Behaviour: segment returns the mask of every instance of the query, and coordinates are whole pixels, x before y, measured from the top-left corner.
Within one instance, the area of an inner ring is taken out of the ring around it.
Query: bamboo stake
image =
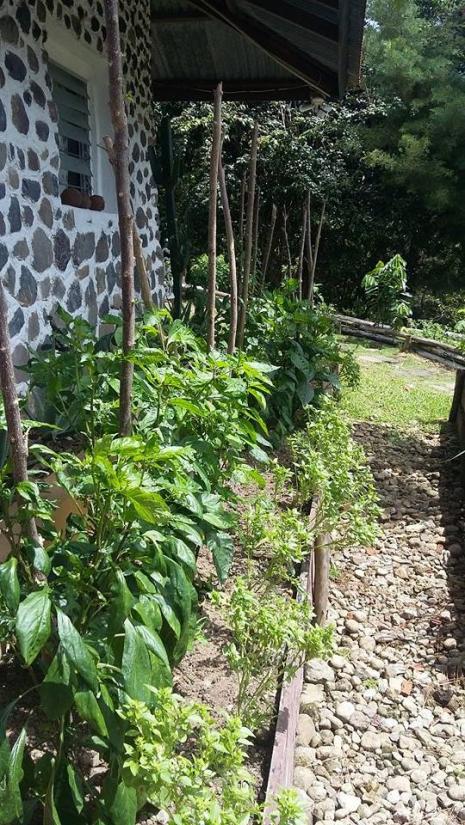
[[[238,310],[237,262],[236,257],[234,233],[229,202],[226,180],[222,159],[220,153],[219,166],[219,175],[220,189],[222,202],[228,252],[230,283],[230,322],[228,346],[228,353],[233,354],[235,350],[237,328]]]
[[[311,220],[311,192],[312,191],[308,190],[307,199],[307,217],[308,221],[306,245],[307,247],[308,281],[309,285],[311,280],[312,275],[313,263],[312,231]],[[309,289],[307,286],[307,299],[309,296]]]
[[[139,234],[135,222],[133,212],[132,213],[133,252],[140,279],[141,294],[145,309],[149,311],[153,310],[153,301],[147,271],[146,263],[143,256],[143,252]],[[115,152],[113,139],[109,136],[103,136],[102,142],[107,152],[110,163],[115,173]]]
[[[299,300],[302,300],[303,292],[303,271],[304,259],[305,245],[307,233],[307,204],[304,202],[303,211],[302,230],[297,272],[298,288],[298,294]]]
[[[215,345],[216,291],[216,265],[217,251],[216,247],[217,221],[218,172],[221,147],[221,132],[222,128],[221,115],[222,93],[222,83],[218,83],[214,93],[214,115],[210,173],[210,191],[208,237],[208,283],[207,306],[207,348],[212,349]]]
[[[256,291],[256,281],[259,247],[259,234],[260,212],[260,188],[257,187],[257,192],[255,201],[254,228],[253,255],[253,264],[252,268],[253,278],[253,290]]]
[[[271,254],[273,242],[276,223],[277,217],[277,206],[273,203],[272,207],[271,218],[268,235],[264,258],[262,268],[262,285],[264,286],[265,282]]]
[[[322,228],[325,216],[326,208],[326,200],[323,200],[322,208],[312,257],[312,265],[308,288],[308,300],[313,305],[315,275],[321,238]]]
[[[128,126],[124,95],[118,0],[104,0],[106,26],[111,117],[114,130],[114,161],[117,195],[118,218],[121,250],[122,277],[123,357],[120,376],[119,427],[120,436],[131,434],[132,426],[131,401],[134,369],[131,356],[135,343],[134,263],[133,244],[133,219],[130,197],[129,154],[129,141]]]
[[[19,406],[8,325],[8,311],[5,293],[2,282],[0,278],[0,384],[4,407],[7,426],[7,434],[10,447],[12,474],[15,485],[28,480],[28,471],[27,466],[28,454],[27,441],[23,431]],[[28,524],[28,530],[29,536],[34,543],[40,545],[41,541],[35,519],[31,518]]]
[[[284,206],[283,213],[283,231],[288,261],[288,277],[291,278],[292,268],[292,260],[290,247],[288,234],[287,229],[288,215],[286,206]]]
[[[238,289],[239,287],[239,283],[242,277],[244,257],[244,222],[247,181],[246,180],[246,173],[244,172],[242,176],[241,187],[240,205],[239,228],[239,256]]]
[[[249,292],[249,284],[252,254],[253,234],[253,225],[256,179],[257,156],[258,150],[258,122],[255,121],[253,130],[249,168],[248,192],[246,226],[244,266],[242,284],[242,302],[239,315],[238,330],[238,346],[242,349],[244,342],[246,317],[248,304]]]

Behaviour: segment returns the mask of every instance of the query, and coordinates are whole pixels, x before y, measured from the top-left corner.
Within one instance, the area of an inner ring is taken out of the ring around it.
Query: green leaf
[[[35,545],[32,551],[33,555],[33,567],[37,570],[42,573],[46,576],[50,573],[51,567],[51,561],[49,555],[43,547],[39,545]]]
[[[158,493],[141,489],[134,489],[126,491],[125,495],[132,505],[137,516],[144,521],[148,523],[158,524],[161,517],[166,515],[169,510],[162,496]]]
[[[303,407],[307,406],[311,402],[314,397],[315,393],[314,389],[308,381],[304,381],[296,387],[296,392],[299,399]]]
[[[81,717],[87,722],[104,738],[108,738],[108,731],[105,720],[94,693],[91,691],[78,691],[75,695],[75,703]]]
[[[81,813],[84,807],[84,799],[81,780],[73,765],[67,763],[66,769],[68,782],[72,798],[77,811]]]
[[[16,618],[16,635],[20,651],[26,664],[30,665],[36,658],[49,638],[51,631],[51,604],[48,589],[43,589],[29,594],[19,605]]]
[[[19,605],[20,597],[20,587],[17,572],[17,560],[14,556],[7,561],[0,564],[0,592],[8,608],[12,614],[16,614]]]
[[[98,688],[98,678],[97,669],[94,660],[86,646],[81,636],[67,616],[62,611],[57,608],[58,634],[64,651],[69,660],[74,666],[78,672],[95,692]]]
[[[51,720],[57,720],[67,712],[72,706],[74,699],[73,692],[69,684],[70,680],[70,667],[60,648],[59,648],[49,667],[45,677],[42,683],[39,687],[41,706],[47,716]]]
[[[113,635],[119,631],[129,614],[134,601],[134,598],[127,584],[126,579],[120,568],[115,572],[114,588],[116,594],[111,603],[109,630],[110,635]]]
[[[219,581],[222,583],[227,579],[234,555],[234,544],[232,538],[229,534],[222,532],[212,532],[207,538],[207,545],[212,555]]]
[[[164,619],[175,635],[179,639],[181,632],[181,625],[172,606],[167,601],[164,596],[158,594],[154,597],[159,604]]]
[[[152,684],[152,669],[149,654],[145,643],[140,633],[138,633],[132,623],[127,619],[124,624],[125,632],[124,644],[122,660],[122,671],[125,691],[131,698],[145,702],[148,704],[153,704],[153,696],[148,686]]]
[[[142,594],[132,608],[132,614],[136,614],[139,620],[147,627],[151,630],[156,632],[161,629],[162,623],[162,619],[160,607],[156,600],[150,595]]]
[[[148,649],[165,664],[169,670],[170,666],[166,650],[161,639],[157,633],[142,625],[139,625],[135,628],[144,641]]]
[[[122,781],[118,786],[113,802],[110,809],[111,821],[114,825],[135,825],[137,810],[137,796],[136,789],[129,787]]]
[[[13,747],[9,756],[6,775],[0,777],[0,825],[8,825],[22,818],[23,812],[23,807],[20,789],[20,784],[23,778],[23,767],[22,767],[26,737],[26,732],[24,728]]]

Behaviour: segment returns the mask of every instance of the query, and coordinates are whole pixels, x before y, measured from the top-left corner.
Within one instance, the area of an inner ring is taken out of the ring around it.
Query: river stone
[[[21,330],[24,324],[24,314],[22,308],[18,307],[9,323],[9,333],[12,338],[18,334]]]
[[[29,131],[29,119],[26,112],[22,98],[18,94],[14,94],[11,99],[11,104],[12,120],[13,124],[19,133],[22,134],[27,135]]]
[[[33,268],[38,272],[43,272],[53,265],[53,249],[51,241],[44,231],[39,227],[34,232],[32,241],[33,261]]]
[[[332,669],[325,661],[318,659],[313,659],[307,664],[305,673],[306,681],[312,683],[331,683],[335,681],[334,673]]]
[[[301,697],[300,705],[301,711],[306,712],[313,710],[314,706],[322,703],[325,698],[324,689],[322,685],[318,684],[306,684]]]

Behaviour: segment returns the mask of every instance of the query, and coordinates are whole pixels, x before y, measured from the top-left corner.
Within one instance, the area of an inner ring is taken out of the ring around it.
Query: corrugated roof
[[[366,0],[245,0],[152,0],[152,37],[153,47],[152,72],[154,93],[157,99],[210,99],[213,89],[219,81],[223,81],[225,96],[234,99],[305,98],[316,95],[337,95],[358,82]]]

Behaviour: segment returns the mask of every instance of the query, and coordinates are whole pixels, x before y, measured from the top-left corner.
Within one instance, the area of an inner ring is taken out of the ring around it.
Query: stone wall
[[[26,362],[28,344],[35,348],[43,344],[50,332],[49,319],[58,302],[71,313],[83,315],[95,326],[107,312],[120,307],[120,250],[116,215],[111,212],[97,212],[61,206],[58,178],[57,118],[48,71],[47,40],[51,26],[62,28],[64,34],[102,54],[105,40],[104,12],[101,0],[0,0],[0,273],[6,288],[9,303],[10,327],[16,365]],[[156,194],[147,157],[148,146],[153,140],[150,93],[150,0],[122,0],[121,27],[128,98],[133,209],[145,254],[151,262],[151,283],[156,303],[163,300],[163,261],[159,242]]]

